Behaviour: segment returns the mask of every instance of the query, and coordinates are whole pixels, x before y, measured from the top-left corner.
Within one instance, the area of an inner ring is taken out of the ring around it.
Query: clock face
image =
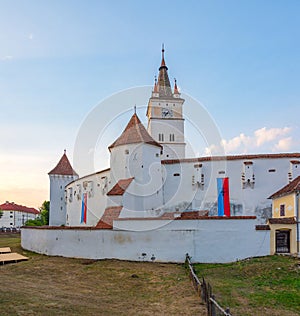
[[[166,118],[171,117],[173,117],[173,111],[171,109],[163,108],[162,109],[162,117]]]

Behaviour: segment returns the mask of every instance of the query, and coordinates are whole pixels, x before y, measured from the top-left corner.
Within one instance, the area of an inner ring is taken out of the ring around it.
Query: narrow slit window
[[[285,205],[283,204],[281,205],[280,206],[280,216],[285,216]]]

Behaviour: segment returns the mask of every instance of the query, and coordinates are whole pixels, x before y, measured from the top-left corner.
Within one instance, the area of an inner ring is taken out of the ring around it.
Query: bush
[[[42,220],[38,217],[39,218],[27,220],[25,223],[25,226],[43,226],[43,224]]]

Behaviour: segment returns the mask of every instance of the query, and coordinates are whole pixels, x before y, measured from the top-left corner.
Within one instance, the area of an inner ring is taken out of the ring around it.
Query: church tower
[[[49,222],[49,226],[60,226],[66,224],[66,211],[65,190],[65,186],[74,180],[78,179],[78,175],[73,169],[68,159],[65,150],[64,153],[60,160],[54,169],[53,169],[48,173],[50,181],[50,201]]]
[[[168,74],[168,68],[166,65],[164,57],[164,47],[162,47],[162,58],[159,70],[158,80],[155,78],[154,86],[151,97],[149,100],[147,109],[148,125],[147,129],[152,138],[163,146],[163,150],[162,159],[180,159],[185,158],[185,150],[184,129],[183,106],[185,100],[181,98],[177,85],[176,78],[174,85],[174,90],[172,90]]]
[[[163,205],[162,190],[163,183],[162,180],[162,175],[161,156],[162,146],[151,137],[141,122],[136,113],[134,113],[126,127],[122,133],[113,144],[109,146],[110,156],[110,180],[113,187],[107,194],[110,198],[112,202],[119,203],[118,206],[122,206],[124,211],[121,212],[121,217],[127,217],[144,216],[144,212],[158,210]],[[122,199],[119,199],[120,195],[122,195]],[[117,201],[115,196],[117,194]]]

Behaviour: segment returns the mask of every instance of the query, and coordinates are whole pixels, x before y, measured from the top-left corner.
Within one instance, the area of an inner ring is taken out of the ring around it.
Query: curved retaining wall
[[[190,220],[178,221],[174,221],[155,230],[141,231],[107,230],[83,227],[25,227],[21,229],[21,244],[24,249],[47,255],[58,256],[97,259],[107,259],[112,258],[124,260],[141,261],[180,262],[184,262],[186,252],[192,257],[193,262],[220,263],[231,262],[249,257],[269,255],[270,251],[270,230],[255,230],[255,219],[228,219],[226,220]]]

